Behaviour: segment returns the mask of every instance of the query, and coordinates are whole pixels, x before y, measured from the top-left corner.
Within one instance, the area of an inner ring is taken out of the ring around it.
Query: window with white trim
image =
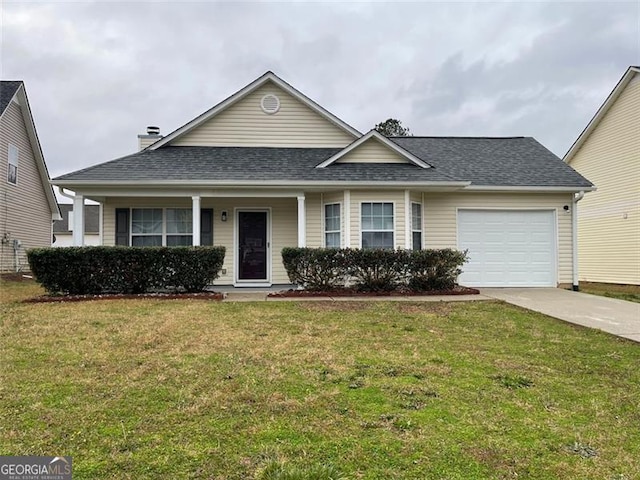
[[[390,202],[363,202],[361,205],[361,248],[394,249],[394,204]]]
[[[188,246],[192,245],[193,230],[192,209],[188,208],[131,208],[131,246]]]
[[[340,203],[334,203],[332,204],[325,204],[324,209],[325,242],[325,247],[330,248],[341,248],[341,220]]]
[[[19,148],[9,143],[8,148],[8,172],[7,181],[13,184],[17,184],[17,177],[19,154]]]
[[[412,250],[422,250],[422,205],[419,203],[412,203],[411,206],[412,235]]]

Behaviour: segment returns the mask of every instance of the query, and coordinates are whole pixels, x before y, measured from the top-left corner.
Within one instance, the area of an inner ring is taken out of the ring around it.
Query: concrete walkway
[[[555,288],[480,288],[481,295],[500,300],[563,320],[572,323],[602,330],[615,335],[640,342],[640,304],[632,302]]]

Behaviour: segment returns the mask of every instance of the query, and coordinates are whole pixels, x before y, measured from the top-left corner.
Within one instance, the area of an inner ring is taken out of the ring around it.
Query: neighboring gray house
[[[103,244],[108,245],[223,245],[227,250],[222,273],[216,283],[240,286],[264,286],[289,283],[280,252],[285,246],[373,248],[468,248],[470,259],[458,281],[465,286],[553,286],[576,282],[573,216],[576,194],[594,189],[592,184],[531,137],[490,138],[422,137],[386,138],[375,131],[362,134],[269,71],[206,112],[164,137],[154,127],[140,137],[140,152],[58,177],[53,184],[75,191],[74,204],[80,208],[86,198],[103,204]]]
[[[73,246],[73,217],[74,213],[72,204],[59,204],[62,219],[54,222],[53,228],[54,236],[53,247],[62,247]],[[84,245],[91,246],[101,245],[100,224],[100,205],[89,204],[84,206]]]
[[[26,250],[33,247],[46,247],[51,245],[52,237],[52,222],[60,218],[55,196],[51,186],[47,169],[36,131],[23,81],[0,81],[0,160],[2,176],[0,180],[0,272],[23,271],[28,270]]]

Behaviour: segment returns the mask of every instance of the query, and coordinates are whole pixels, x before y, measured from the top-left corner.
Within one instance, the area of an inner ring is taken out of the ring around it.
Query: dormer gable
[[[411,153],[388,139],[376,131],[371,129],[371,131],[316,167],[317,168],[325,168],[333,164],[348,163],[382,163],[405,164],[412,164],[422,168],[430,168],[431,166]]]

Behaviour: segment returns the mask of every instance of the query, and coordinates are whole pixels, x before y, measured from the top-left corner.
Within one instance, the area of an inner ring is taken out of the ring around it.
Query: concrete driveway
[[[632,302],[555,288],[481,288],[480,293],[485,296],[497,299],[572,323],[602,330],[640,343],[640,304]]]

